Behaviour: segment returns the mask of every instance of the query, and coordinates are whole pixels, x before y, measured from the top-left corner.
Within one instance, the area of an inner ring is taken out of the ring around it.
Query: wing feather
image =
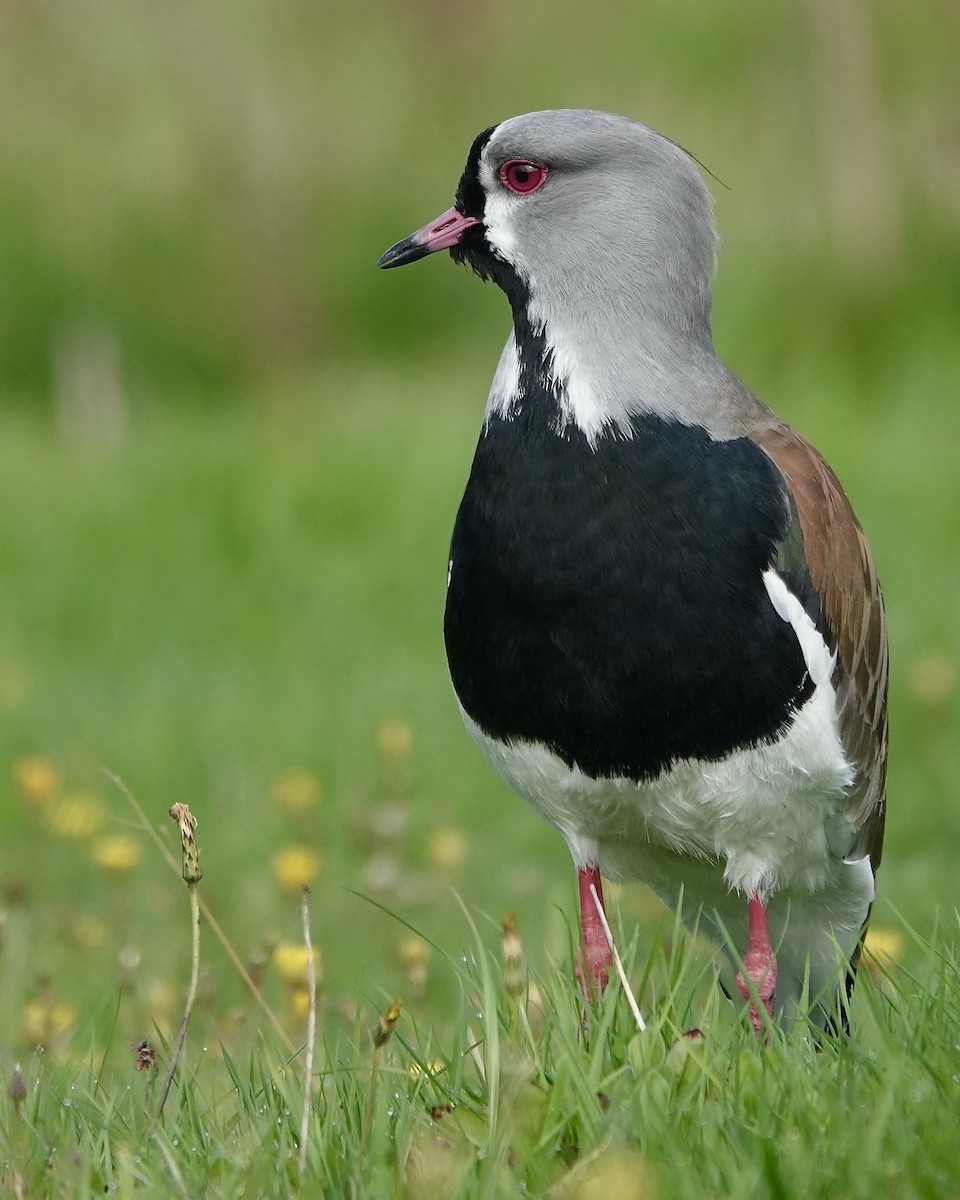
[[[888,652],[883,601],[875,566],[864,535],[837,477],[812,445],[785,424],[755,432],[754,439],[781,472],[795,508],[809,579],[818,597],[821,614],[838,652],[833,681],[837,694],[840,730],[846,753],[858,772],[846,802],[845,814],[857,833],[849,858],[869,856],[875,872],[881,857],[885,810],[885,790],[888,730],[887,718]]]

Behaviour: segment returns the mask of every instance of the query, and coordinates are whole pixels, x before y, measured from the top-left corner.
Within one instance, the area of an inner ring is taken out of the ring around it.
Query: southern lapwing
[[[692,926],[708,930],[733,954],[726,991],[739,991],[759,1032],[767,1014],[789,1019],[805,1011],[821,1026],[841,1023],[871,905],[883,834],[886,745],[887,646],[881,593],[866,541],[837,478],[811,444],[776,417],[717,357],[710,334],[710,282],[716,243],[709,193],[688,155],[672,141],[624,116],[566,109],[521,115],[485,130],[473,141],[452,209],[384,253],[380,267],[401,266],[443,249],[507,293],[514,324],[494,375],[476,453],[452,537],[444,630],[451,677],[467,728],[494,769],[564,836],[579,874],[582,984],[603,987],[611,957],[590,891],[601,879],[645,881]]]

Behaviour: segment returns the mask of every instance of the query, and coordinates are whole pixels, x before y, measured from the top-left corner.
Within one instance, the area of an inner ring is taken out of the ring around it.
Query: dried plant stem
[[[202,915],[210,928],[221,944],[244,983],[292,1057],[296,1054],[296,1048],[254,981],[205,901],[201,898],[199,902]],[[106,775],[124,796],[134,811],[144,832],[151,838],[173,870],[180,872],[174,857],[147,817],[141,806],[121,778],[108,770],[104,770]]]
[[[360,1158],[364,1155],[368,1141],[370,1129],[372,1122],[376,1091],[376,1087],[379,1065],[381,1046],[375,1044],[372,1057],[371,1070],[359,1149]]]
[[[298,1166],[300,1176],[304,1175],[306,1167],[307,1145],[310,1112],[312,1104],[314,1051],[316,1035],[316,967],[311,934],[309,906],[309,890],[305,885],[301,891],[301,907],[303,934],[306,948],[307,981],[308,985],[308,1016],[304,1071],[304,1091],[301,1118]]]
[[[618,974],[636,1023],[638,1031],[643,1033],[646,1029],[646,1025],[632,991],[621,959],[614,941],[606,915],[595,885],[591,883],[590,890],[598,916],[601,922],[611,953]]]
[[[196,883],[187,883],[190,902],[192,929],[192,954],[190,982],[183,1015],[160,1098],[157,1111],[158,1117],[162,1115],[185,1039],[198,988],[200,955],[200,909]]]
[[[360,1157],[364,1154],[368,1142],[375,1102],[377,1081],[381,1051],[389,1040],[397,1023],[401,1009],[401,1002],[396,999],[380,1018],[372,1033],[373,1049],[369,1086],[359,1149]]]

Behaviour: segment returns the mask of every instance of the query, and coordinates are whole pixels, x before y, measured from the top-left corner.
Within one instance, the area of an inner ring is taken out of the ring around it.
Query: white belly
[[[722,762],[680,761],[653,782],[636,782],[623,778],[593,779],[565,763],[544,745],[525,742],[505,743],[490,738],[466,715],[464,723],[492,765],[539,813],[556,826],[567,841],[577,866],[598,865],[610,879],[642,879],[654,885],[659,851],[720,863],[728,889],[768,896],[783,888],[820,889],[829,879],[831,860],[842,856],[851,833],[839,813],[839,803],[854,774],[843,753],[837,731],[833,689],[828,682],[818,686],[786,732],[773,743],[735,752]]]
[[[759,894],[769,902],[770,935],[778,955],[779,971],[776,1004],[779,1012],[796,1011],[805,987],[810,997],[831,997],[839,988],[875,894],[870,861],[844,858],[853,841],[853,830],[840,811],[840,802],[854,775],[838,737],[833,687],[822,682],[778,741],[735,753],[721,762],[681,761],[653,782],[636,783],[624,778],[593,779],[566,764],[542,744],[501,742],[489,737],[464,713],[465,725],[490,763],[516,791],[563,834],[577,866],[598,866],[608,879],[645,881],[674,911],[682,901],[682,917],[690,929],[705,928],[730,954],[732,946],[746,946],[746,895]]]

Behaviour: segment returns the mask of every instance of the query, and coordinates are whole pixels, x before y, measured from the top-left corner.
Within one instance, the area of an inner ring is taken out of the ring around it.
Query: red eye
[[[548,172],[545,166],[531,161],[515,159],[503,163],[499,169],[499,180],[510,191],[519,195],[528,195],[538,190],[544,183]]]

